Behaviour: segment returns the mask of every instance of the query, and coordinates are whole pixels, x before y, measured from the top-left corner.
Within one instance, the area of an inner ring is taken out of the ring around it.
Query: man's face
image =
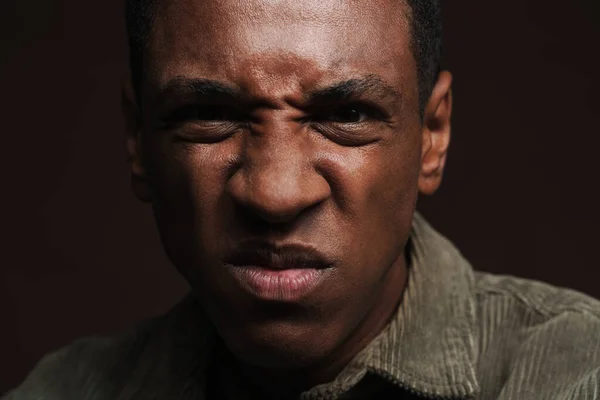
[[[144,64],[146,75],[142,90],[140,134],[133,140],[141,160],[133,172],[148,181],[158,226],[168,256],[186,278],[227,346],[239,357],[256,365],[289,367],[310,365],[330,355],[375,312],[385,293],[401,294],[404,272],[403,250],[409,234],[423,162],[423,131],[419,114],[416,64],[411,50],[408,17],[402,1],[285,0],[271,1],[161,0]]]

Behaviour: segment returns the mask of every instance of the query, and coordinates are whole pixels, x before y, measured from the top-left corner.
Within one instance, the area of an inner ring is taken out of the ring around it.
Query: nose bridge
[[[307,167],[307,155],[298,140],[293,138],[265,138],[254,138],[254,143],[250,145],[246,153],[247,167],[247,172],[252,181],[256,183],[267,181],[273,184],[277,184],[282,188],[286,186],[291,188],[293,183],[298,184],[304,171]]]
[[[307,151],[299,131],[290,127],[291,123],[270,123],[257,129],[256,133],[248,138],[249,143],[246,148],[246,170],[248,190],[248,195],[255,206],[276,212],[286,212],[291,209],[301,207],[302,199],[302,192],[309,168]]]
[[[302,128],[302,124],[294,120],[294,115],[290,112],[286,110],[265,110],[254,115],[257,117],[257,123],[253,126],[251,134],[247,138],[247,154],[250,159],[259,163],[267,163],[271,161],[287,161],[296,162],[296,156],[302,156],[305,152],[306,139]]]

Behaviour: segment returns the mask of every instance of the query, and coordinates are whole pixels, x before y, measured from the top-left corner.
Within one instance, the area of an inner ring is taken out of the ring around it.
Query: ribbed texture
[[[410,244],[411,260],[408,285],[396,316],[382,333],[358,355],[333,382],[318,386],[299,396],[301,400],[320,399],[431,399],[530,400],[600,400],[600,303],[580,293],[518,278],[474,272],[469,264],[445,238],[436,232],[417,214],[414,221]],[[42,360],[19,389],[8,395],[4,400],[206,400],[207,369],[216,367],[210,363],[214,340],[213,331],[192,298],[188,298],[168,314],[117,338],[93,338],[80,341]],[[225,380],[236,386],[233,374]],[[243,387],[236,399],[245,399]]]

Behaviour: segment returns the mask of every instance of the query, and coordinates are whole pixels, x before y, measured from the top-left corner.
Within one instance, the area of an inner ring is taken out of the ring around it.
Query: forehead
[[[226,0],[165,0],[159,3],[150,39],[146,68],[148,79],[153,85],[162,86],[175,77],[199,77],[226,81],[241,87],[256,87],[256,82],[272,87],[290,85],[311,86],[328,81],[364,75],[378,75],[392,85],[402,86],[403,81],[416,81],[416,66],[410,47],[409,17],[403,0],[248,0],[244,1]]]

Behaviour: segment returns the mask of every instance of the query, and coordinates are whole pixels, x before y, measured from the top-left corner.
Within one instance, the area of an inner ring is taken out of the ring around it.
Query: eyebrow
[[[360,78],[351,79],[335,83],[329,86],[311,91],[306,98],[311,103],[326,103],[343,101],[347,101],[364,95],[373,96],[381,100],[388,98],[398,101],[402,97],[400,93],[390,85],[385,82],[382,78],[376,75],[368,75]]]
[[[159,89],[160,96],[186,96],[191,95],[205,97],[241,97],[242,95],[241,91],[237,88],[215,80],[205,79],[192,79],[184,77],[175,77],[167,82],[164,86]]]
[[[304,98],[309,104],[333,103],[351,100],[365,95],[375,97],[381,100],[388,98],[395,100],[400,100],[402,96],[399,92],[377,75],[373,74],[342,81],[310,91]],[[167,82],[159,91],[160,96],[164,98],[186,96],[209,98],[230,98],[239,100],[248,97],[238,88],[216,80],[206,79],[196,79],[184,77],[175,77]]]

